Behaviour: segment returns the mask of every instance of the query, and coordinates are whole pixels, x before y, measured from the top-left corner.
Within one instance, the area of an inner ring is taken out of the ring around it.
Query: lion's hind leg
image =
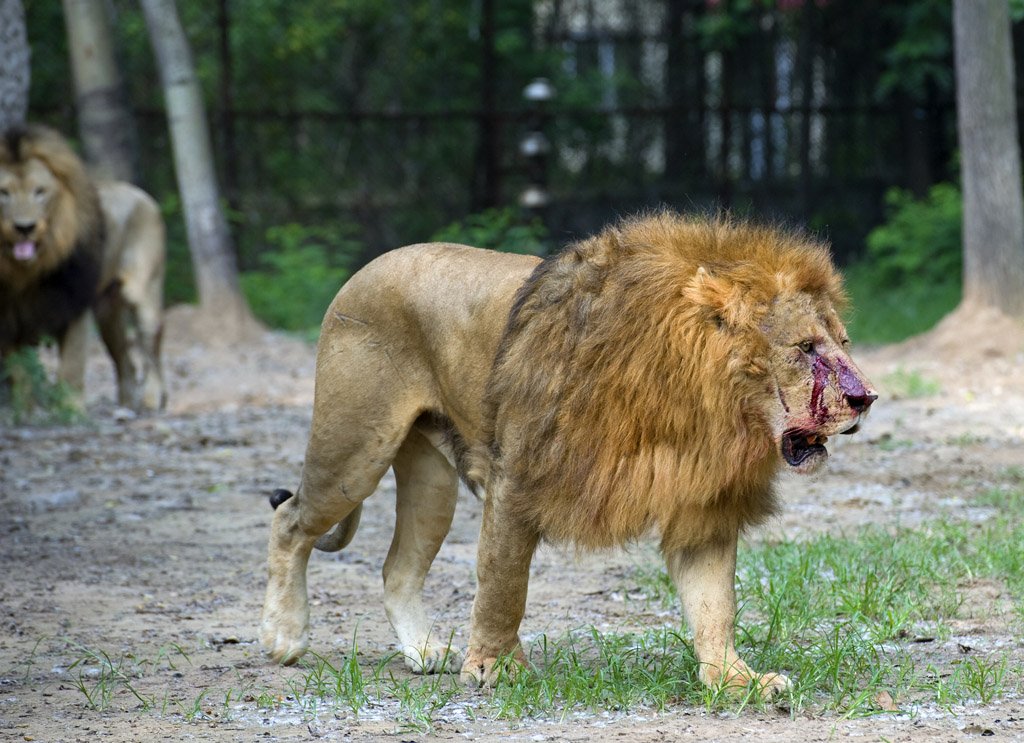
[[[162,322],[161,298],[162,292],[159,285],[149,292],[148,298],[134,307],[134,312],[137,335],[137,344],[142,363],[141,395],[139,402],[142,408],[149,410],[161,410],[166,407],[167,397],[161,362]]]
[[[95,316],[102,339],[114,364],[118,390],[118,404],[124,407],[135,408],[137,404],[136,379],[136,370],[130,355],[126,325],[127,317],[126,306],[122,293],[122,285],[118,280],[106,288],[95,305]]]
[[[121,286],[121,296],[135,326],[136,336],[136,346],[142,365],[141,384],[136,405],[150,412],[166,408],[167,397],[161,362],[161,349],[163,326],[163,314],[162,310],[164,273],[161,265],[152,268],[152,275],[140,276],[126,273]]]
[[[312,550],[320,538],[341,521],[354,527],[359,506],[372,493],[387,470],[408,430],[408,418],[400,411],[394,411],[388,426],[377,424],[371,428],[364,415],[355,415],[344,407],[330,404],[337,396],[323,393],[326,386],[318,383],[318,396],[300,484],[292,497],[285,490],[274,494],[272,503],[277,503],[271,528],[268,558],[268,580],[260,631],[260,643],[272,659],[285,664],[293,663],[306,652],[309,642],[309,610],[306,577],[307,564]]]
[[[457,500],[458,478],[455,470],[443,454],[434,447],[423,434],[413,428],[398,451],[393,463],[397,486],[395,533],[383,570],[386,613],[399,639],[406,664],[415,673],[434,673],[458,668],[462,661],[462,654],[449,646],[448,637],[434,627],[423,606],[422,593],[427,572],[450,528]]]
[[[323,518],[311,522],[304,513],[301,485],[297,496],[283,497],[275,507],[269,547],[269,577],[260,630],[261,645],[274,661],[288,665],[298,660],[308,650],[309,614],[306,581],[307,564],[316,539],[332,525],[329,519]]]

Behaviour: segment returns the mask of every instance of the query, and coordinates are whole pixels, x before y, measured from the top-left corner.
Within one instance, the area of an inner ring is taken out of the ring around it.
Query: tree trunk
[[[215,320],[227,340],[238,340],[248,336],[257,326],[239,286],[237,263],[231,245],[226,220],[222,211],[212,154],[211,140],[200,87],[189,47],[173,0],[140,0],[157,62],[164,91],[177,179],[183,206],[200,307],[203,313]]]
[[[961,150],[964,205],[963,236],[963,302],[966,307],[993,307],[1012,317],[1024,320],[1024,213],[1022,209],[1021,165],[1017,131],[1014,77],[1008,0],[954,0],[954,30],[959,142]]]
[[[101,179],[134,181],[136,176],[133,120],[126,104],[123,82],[115,56],[110,24],[106,10],[106,0],[62,0],[71,61],[71,70],[75,88],[79,128],[85,154],[94,174]]]
[[[0,131],[5,131],[12,126],[24,123],[27,116],[30,79],[30,49],[27,39],[24,10],[21,0],[0,0]]]
[[[495,0],[482,0],[480,29],[482,57],[481,64],[481,106],[478,126],[479,138],[475,176],[470,199],[471,209],[478,212],[501,204],[499,158],[500,146],[498,142],[498,120],[496,116],[497,56],[495,46]]]
[[[230,40],[231,19],[229,9],[229,0],[218,0],[218,16],[220,76],[219,75],[217,128],[220,134],[220,146],[223,156],[223,166],[222,170],[226,200],[230,209],[239,212],[238,156],[234,106],[232,94],[233,82],[233,64]]]

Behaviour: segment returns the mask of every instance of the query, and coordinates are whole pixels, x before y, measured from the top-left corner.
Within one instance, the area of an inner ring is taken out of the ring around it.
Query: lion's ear
[[[728,282],[712,276],[703,266],[699,266],[693,277],[683,291],[684,296],[691,301],[707,310],[719,320],[727,322],[725,311],[729,304],[730,288]]]
[[[752,306],[742,286],[727,279],[713,275],[700,265],[691,280],[682,293],[690,300],[704,308],[722,326],[736,327],[750,322]]]

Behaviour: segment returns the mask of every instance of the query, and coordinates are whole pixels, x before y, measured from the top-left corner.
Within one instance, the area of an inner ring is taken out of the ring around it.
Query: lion
[[[58,379],[70,386],[76,406],[84,406],[84,381],[90,309],[95,315],[101,336],[115,366],[119,405],[158,411],[167,405],[161,365],[162,298],[165,263],[165,229],[158,205],[143,191],[126,182],[92,182],[82,162],[57,132],[37,124],[9,129],[0,139],[0,355],[20,347],[36,345],[47,335],[57,339],[59,351]],[[132,321],[143,368],[139,385],[125,324]]]
[[[452,522],[459,477],[484,496],[477,568],[478,586],[460,675],[469,684],[492,684],[507,659],[526,663],[518,632],[524,613],[531,558],[540,539],[592,548],[623,544],[655,531],[693,636],[701,681],[720,688],[749,687],[767,698],[790,685],[785,675],[754,672],[735,649],[735,573],[738,533],[777,512],[773,481],[781,470],[809,473],[825,462],[827,437],[855,432],[877,395],[848,354],[848,338],[838,312],[846,305],[842,285],[826,246],[796,231],[718,216],[686,216],[667,210],[622,221],[543,260],[449,244],[420,244],[389,252],[364,267],[343,286],[325,314],[319,342],[313,419],[298,490],[276,490],[260,641],[273,660],[291,664],[307,650],[309,614],[305,575],[311,550],[344,548],[357,530],[361,506],[390,466],[397,482],[397,517],[393,541],[383,567],[385,609],[412,671],[433,672],[457,665],[460,657],[433,633],[420,596],[425,576]]]

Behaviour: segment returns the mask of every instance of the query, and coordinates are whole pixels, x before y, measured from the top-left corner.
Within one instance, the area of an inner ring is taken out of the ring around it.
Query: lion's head
[[[58,133],[37,125],[9,129],[0,140],[0,281],[16,289],[21,288],[53,270],[67,260],[79,244],[91,251],[97,251],[102,240],[103,223],[97,193],[81,161]]]
[[[854,431],[876,395],[847,353],[848,336],[838,315],[846,300],[826,247],[794,231],[721,218],[688,218],[665,212],[622,222],[543,261],[517,296],[487,390],[494,429],[491,449],[502,472],[511,476],[521,497],[520,510],[544,535],[595,547],[619,543],[657,525],[665,547],[682,548],[759,521],[775,510],[772,479],[781,467],[806,473],[825,460],[827,437]]]

